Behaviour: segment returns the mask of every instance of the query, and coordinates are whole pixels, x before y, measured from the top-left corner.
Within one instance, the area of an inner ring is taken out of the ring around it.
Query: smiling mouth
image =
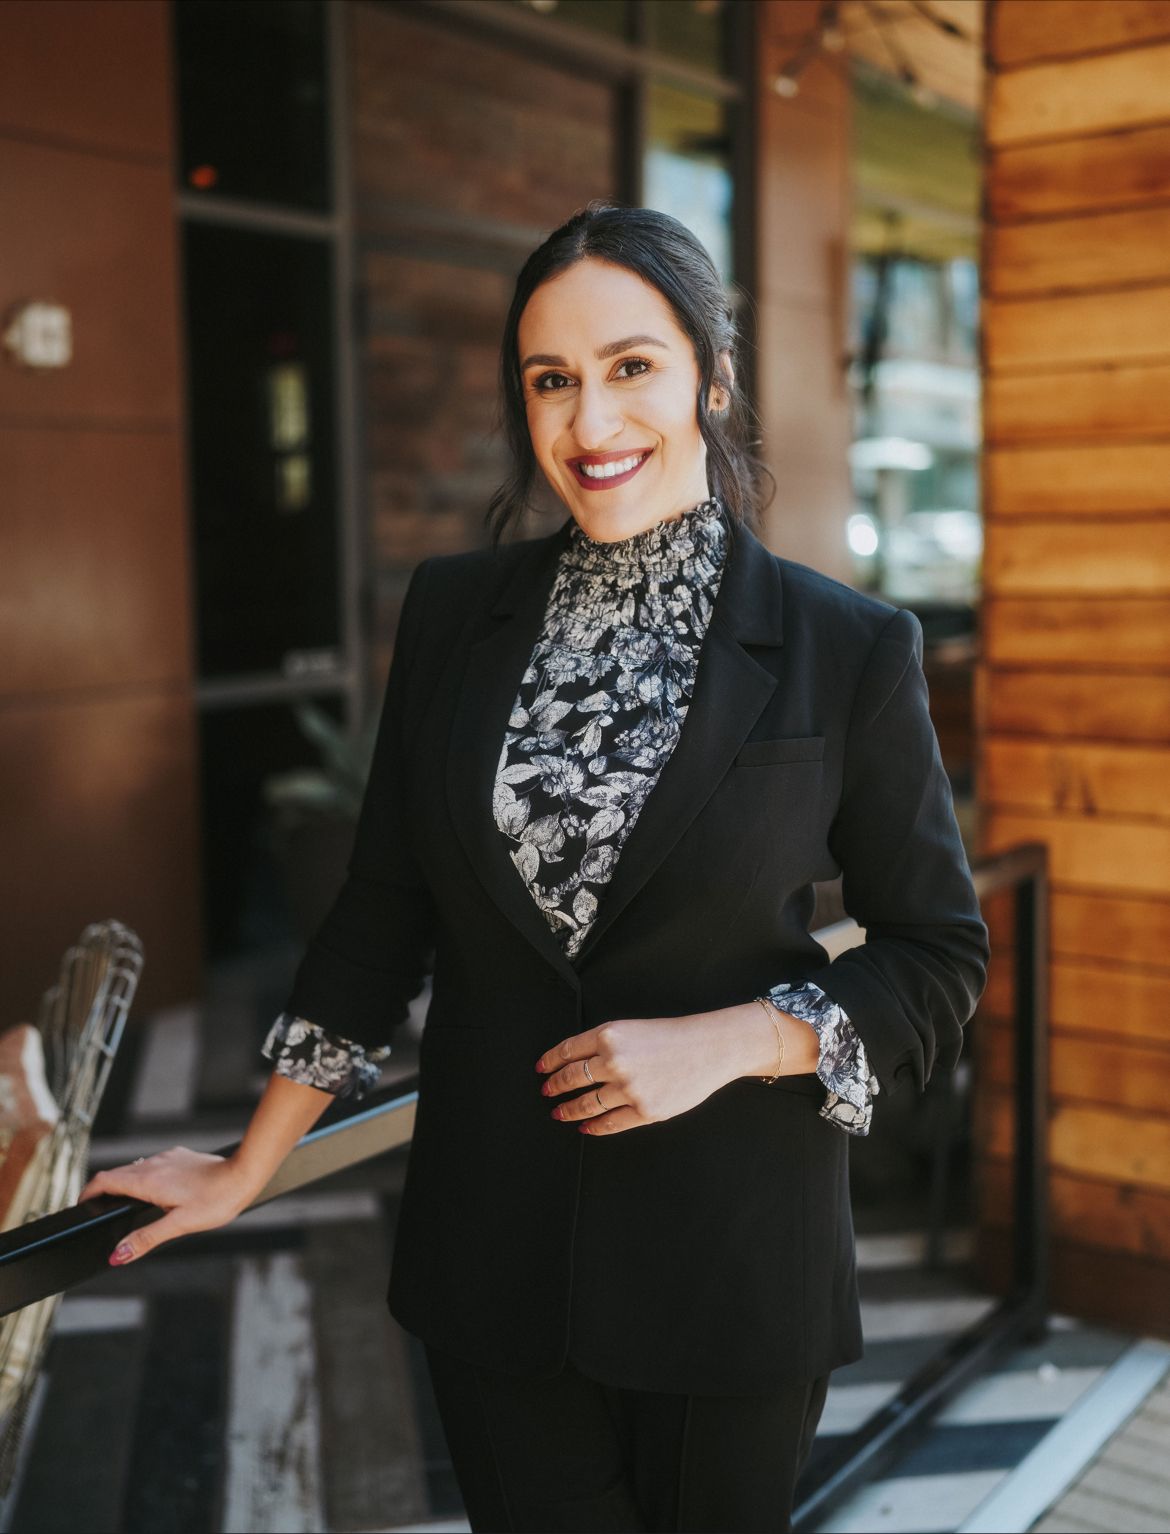
[[[651,454],[652,450],[646,450],[603,461],[573,460],[570,465],[578,482],[586,488],[593,490],[606,489],[625,482],[633,477]]]

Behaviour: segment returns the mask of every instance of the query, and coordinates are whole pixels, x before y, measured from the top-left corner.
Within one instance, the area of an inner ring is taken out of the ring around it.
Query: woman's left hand
[[[613,1020],[567,1038],[540,1058],[536,1069],[548,1073],[540,1090],[552,1098],[570,1091],[580,1094],[560,1103],[552,1116],[575,1124],[583,1132],[602,1134],[625,1130],[676,1116],[690,1109],[745,1072],[735,1028],[711,1012],[667,1018]]]

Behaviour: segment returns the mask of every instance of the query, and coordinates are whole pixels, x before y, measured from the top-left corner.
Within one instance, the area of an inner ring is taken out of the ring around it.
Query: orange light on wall
[[[218,180],[218,170],[212,165],[200,165],[192,169],[188,174],[188,180],[191,186],[199,190],[207,190],[215,186]]]

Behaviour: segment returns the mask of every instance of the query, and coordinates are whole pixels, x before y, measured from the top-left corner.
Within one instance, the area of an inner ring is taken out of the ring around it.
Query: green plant
[[[356,823],[370,769],[379,721],[375,714],[353,733],[316,705],[307,702],[295,705],[294,714],[299,727],[320,753],[320,766],[291,769],[270,775],[263,782],[263,797],[268,805],[284,823],[329,817]]]

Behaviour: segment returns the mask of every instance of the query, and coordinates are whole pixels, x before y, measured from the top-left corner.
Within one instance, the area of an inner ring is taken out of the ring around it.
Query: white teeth
[[[636,454],[626,459],[602,465],[579,464],[581,471],[588,477],[596,479],[610,478],[629,471],[639,463],[645,455],[641,454]]]

